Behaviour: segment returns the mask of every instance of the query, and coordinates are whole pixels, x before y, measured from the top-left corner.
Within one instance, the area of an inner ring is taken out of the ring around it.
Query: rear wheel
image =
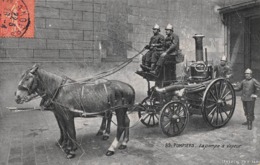
[[[210,83],[205,91],[203,98],[203,102],[202,113],[205,121],[211,126],[215,128],[219,128],[223,126],[228,123],[228,122],[231,118],[234,112],[236,101],[235,91],[234,90],[230,82],[225,79],[221,78],[217,79],[216,79]]]

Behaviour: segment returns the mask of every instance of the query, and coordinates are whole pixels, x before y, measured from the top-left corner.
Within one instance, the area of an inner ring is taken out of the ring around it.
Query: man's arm
[[[227,66],[227,71],[226,78],[228,78],[232,77],[233,73],[232,72],[232,68],[229,66]]]
[[[175,50],[177,46],[179,43],[179,37],[176,35],[173,36],[173,37],[171,46],[165,51],[166,53],[167,54]]]
[[[260,82],[255,79],[253,79],[254,83],[254,86],[259,89],[260,89]]]
[[[243,81],[238,83],[232,84],[232,85],[235,91],[238,91],[242,90],[243,86]]]
[[[151,36],[149,44],[144,47],[146,49],[150,49],[152,46],[152,40],[153,36],[152,38]]]

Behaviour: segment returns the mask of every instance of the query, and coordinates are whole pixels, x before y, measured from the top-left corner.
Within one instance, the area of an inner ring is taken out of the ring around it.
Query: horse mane
[[[42,86],[40,87],[45,90],[46,93],[47,91],[47,94],[52,95],[53,95],[55,91],[59,88],[63,79],[62,77],[50,72],[48,72],[44,70],[39,68],[36,72],[36,73],[38,76],[40,82]]]

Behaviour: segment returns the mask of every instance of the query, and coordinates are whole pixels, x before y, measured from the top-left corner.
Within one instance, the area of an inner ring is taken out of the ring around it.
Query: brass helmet
[[[252,70],[248,68],[245,70],[245,74],[252,74]]]
[[[166,30],[172,30],[173,32],[173,26],[170,24],[168,24],[165,29]]]
[[[160,26],[157,24],[156,23],[152,29],[154,30],[158,29],[156,30],[160,31]]]
[[[225,55],[221,57],[221,61],[227,61],[227,57]]]

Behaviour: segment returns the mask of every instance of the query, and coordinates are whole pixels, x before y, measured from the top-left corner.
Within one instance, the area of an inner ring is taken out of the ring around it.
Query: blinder
[[[37,82],[38,77],[37,74],[34,73],[38,70],[33,69],[27,74],[31,74],[33,76],[33,80],[32,80],[31,84],[27,84],[29,85],[28,87],[26,86],[20,85],[22,84],[18,85],[18,89],[23,91],[27,91],[29,95],[33,93],[35,93],[36,90],[38,85],[38,80]]]

